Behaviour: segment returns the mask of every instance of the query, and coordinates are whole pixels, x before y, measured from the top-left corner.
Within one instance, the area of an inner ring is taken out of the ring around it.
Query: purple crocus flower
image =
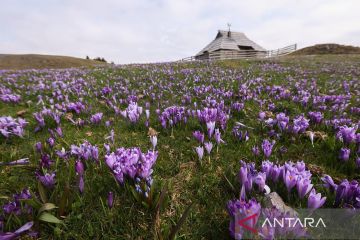
[[[309,126],[309,121],[311,121],[307,119],[302,115],[301,115],[294,118],[293,123],[292,132],[296,134],[305,132],[305,131]]]
[[[288,170],[286,170],[284,177],[284,181],[287,188],[288,192],[290,192],[292,188],[296,185],[297,181],[297,176],[292,172]]]
[[[157,151],[149,151],[145,154],[141,152],[139,148],[131,148],[127,149],[123,148],[118,148],[115,152],[105,155],[105,161],[108,166],[111,170],[117,181],[122,184],[124,181],[126,176],[132,179],[146,179],[150,180],[152,172],[152,167],[156,161],[158,155]]]
[[[209,139],[211,138],[214,132],[215,128],[215,121],[208,121],[210,122],[206,122],[207,129],[208,131],[208,135]]]
[[[279,179],[281,175],[280,175],[282,171],[283,167],[284,166],[280,167],[276,166],[278,165],[274,165],[271,170],[270,176],[270,180],[271,179],[275,182],[277,182]]]
[[[313,185],[309,179],[303,178],[299,178],[297,182],[297,187],[298,195],[300,199],[304,198],[304,196],[308,193],[309,193],[313,186]]]
[[[323,118],[323,114],[320,112],[309,112],[308,115],[311,121],[317,124],[321,123],[321,122]]]
[[[84,170],[85,170],[83,162],[81,160],[77,160],[75,163],[75,170],[76,174],[82,176],[84,174]]]
[[[42,153],[42,143],[41,142],[37,142],[35,145],[35,148],[38,153]]]
[[[43,175],[39,174],[41,173],[36,173],[37,177],[37,178],[45,187],[50,189],[54,187],[55,183],[55,172],[51,172],[53,173],[46,173]]]
[[[210,155],[213,145],[211,142],[206,142],[204,145],[206,150],[209,155]]]
[[[229,229],[231,236],[237,239],[242,239],[242,236],[244,232],[244,230],[241,226],[239,232],[235,232],[235,224],[236,224],[235,220],[238,219],[243,219],[254,215],[255,217],[248,220],[243,223],[252,228],[256,226],[260,213],[261,209],[261,205],[254,199],[252,199],[247,202],[243,200],[237,200],[229,201],[227,205],[227,209],[230,216],[231,217]]]
[[[103,116],[103,113],[99,112],[101,113],[97,113],[91,116],[90,121],[90,122],[94,124],[98,124],[100,123]]]
[[[217,129],[219,128],[215,129],[215,133],[214,134],[215,140],[218,146],[220,143],[225,143],[223,139],[221,139],[221,134],[219,129]]]
[[[355,127],[341,126],[337,134],[337,138],[344,142],[345,144],[349,144],[354,141],[355,141],[356,137],[356,132],[357,128]]]
[[[157,144],[157,142],[158,140],[156,135],[152,135],[154,136],[150,136],[150,142],[152,143],[153,149],[155,149]]]
[[[349,160],[350,154],[350,149],[346,148],[341,148],[340,151],[339,155],[339,159],[345,162]]]
[[[59,126],[58,125],[55,129],[56,134],[60,137],[63,137],[63,132],[61,127]]]
[[[262,150],[264,154],[265,157],[268,158],[269,158],[272,152],[273,147],[275,143],[274,139],[270,144],[270,141],[266,139],[264,141],[263,139],[262,146]]]
[[[110,191],[108,194],[107,203],[109,208],[111,209],[113,206],[114,200],[114,196],[113,192]]]
[[[304,161],[300,161],[296,162],[295,166],[299,172],[303,172],[305,169],[305,165]]]
[[[258,188],[260,192],[263,192],[266,184],[266,173],[258,173],[254,178],[253,180],[256,185],[257,183]]]
[[[258,146],[254,146],[252,147],[252,151],[254,155],[255,156],[259,156],[260,155],[260,151]]]
[[[336,185],[331,177],[332,176],[326,175],[325,175],[320,179],[324,182],[323,186],[331,190],[331,191],[335,191],[337,189],[337,185]]]
[[[200,143],[203,143],[204,141],[204,134],[202,132],[198,131],[194,131],[193,133],[193,137]]]
[[[198,156],[199,160],[202,160],[204,153],[204,148],[201,146],[197,147],[195,149]]]
[[[29,222],[28,222],[14,232],[5,232],[7,233],[0,232],[0,239],[3,240],[12,240],[17,239],[23,234],[27,231],[31,229],[34,223],[33,221]]]
[[[0,162],[0,166],[6,165],[7,166],[25,165],[28,165],[30,163],[29,158],[24,158],[22,159],[21,159],[9,162],[5,163],[7,162]]]
[[[276,115],[277,124],[281,131],[284,131],[286,128],[289,122],[289,117],[286,116],[285,113],[280,113]]]
[[[308,208],[309,208],[314,210],[319,208],[325,203],[326,199],[326,197],[321,198],[321,193],[316,193],[315,189],[312,189],[308,198]]]
[[[47,142],[51,148],[54,147],[55,143],[55,139],[52,137],[51,137],[47,139]]]
[[[43,154],[41,155],[40,166],[46,168],[48,168],[48,170],[53,163],[53,161],[51,160],[49,155],[47,154]]]

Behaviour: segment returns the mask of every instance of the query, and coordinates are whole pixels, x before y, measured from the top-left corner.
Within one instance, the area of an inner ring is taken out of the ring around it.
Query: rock
[[[277,208],[280,212],[285,213],[287,212],[292,216],[298,215],[296,211],[292,208],[286,205],[280,196],[275,192],[268,193],[270,194],[265,195],[265,201],[264,201],[266,209],[267,208],[273,208],[273,207]]]

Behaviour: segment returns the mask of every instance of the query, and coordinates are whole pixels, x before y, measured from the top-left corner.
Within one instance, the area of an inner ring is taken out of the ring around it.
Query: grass
[[[89,60],[72,57],[64,56],[40,55],[36,54],[25,54],[21,55],[21,54],[17,55],[13,54],[0,54],[0,69],[14,69],[12,70],[30,69],[56,68],[56,69],[60,68],[83,67],[91,67],[99,65],[104,65],[104,63],[92,60]]]
[[[181,100],[185,94],[192,93],[192,102],[200,104],[209,94],[196,95],[193,90],[194,86],[210,86],[237,91],[239,85],[257,78],[265,79],[265,85],[281,85],[290,88],[293,92],[295,83],[305,79],[316,81],[322,94],[328,93],[332,88],[336,93],[342,91],[339,87],[342,81],[347,81],[359,77],[360,71],[359,56],[342,57],[325,56],[313,58],[299,57],[291,57],[273,61],[241,61],[237,60],[208,63],[179,63],[159,65],[134,65],[115,67],[103,67],[72,72],[62,81],[69,82],[82,78],[87,82],[90,95],[83,97],[91,111],[78,115],[83,119],[88,119],[92,113],[103,112],[105,116],[100,126],[86,125],[81,128],[71,125],[69,121],[62,119],[64,138],[57,140],[55,150],[64,147],[67,151],[71,144],[79,144],[86,140],[100,147],[100,165],[89,164],[85,177],[85,193],[81,196],[77,190],[77,182],[73,167],[74,158],[67,163],[57,159],[57,179],[58,183],[53,191],[46,193],[57,206],[67,183],[73,198],[62,225],[42,224],[39,227],[42,239],[154,239],[153,212],[135,201],[131,193],[117,184],[103,160],[105,152],[102,146],[111,129],[115,131],[115,147],[129,147],[138,146],[144,151],[151,148],[143,115],[139,123],[133,125],[121,117],[116,115],[93,93],[108,85],[113,86],[117,84],[128,87],[136,95],[145,95],[138,102],[143,107],[147,101],[151,102],[150,126],[160,132],[158,146],[159,156],[154,168],[153,178],[160,185],[169,184],[169,204],[161,213],[161,228],[164,230],[177,222],[189,204],[194,203],[186,222],[178,234],[178,239],[229,239],[228,228],[229,218],[226,211],[226,202],[239,196],[232,190],[228,181],[238,189],[237,176],[240,165],[239,160],[254,161],[259,164],[264,158],[252,156],[251,147],[260,144],[263,138],[267,138],[267,131],[257,119],[261,107],[254,101],[246,101],[244,111],[232,115],[228,122],[227,130],[222,135],[226,144],[219,147],[219,151],[213,150],[210,164],[206,162],[208,157],[200,164],[193,149],[198,145],[191,135],[194,130],[206,131],[206,126],[193,119],[189,119],[188,123],[176,126],[172,129],[162,129],[155,113],[158,103],[161,109],[173,105],[182,105]],[[32,114],[40,110],[37,101],[37,93],[26,94],[20,89],[16,89],[4,79],[10,76],[3,73],[0,77],[0,82],[9,87],[23,98],[20,104],[7,104],[0,102],[0,116],[16,116],[18,111],[27,110],[23,117],[29,122],[24,138],[0,139],[0,161],[7,162],[26,157],[30,158],[32,165],[25,167],[0,167],[0,195],[9,196],[27,186],[36,192],[37,186],[34,172],[38,164],[39,156],[34,149],[34,144],[39,141],[44,143],[49,136],[47,129],[52,123],[48,120],[46,128],[37,133],[32,132],[36,125]],[[325,132],[329,137],[323,141],[316,141],[314,148],[307,137],[303,136],[296,138],[286,135],[278,140],[270,160],[280,162],[302,160],[320,167],[322,171],[338,178],[359,179],[360,175],[354,163],[342,164],[338,159],[338,151],[341,146],[335,139],[334,132],[329,126],[311,126],[312,130]],[[51,83],[55,75],[65,73],[60,70],[27,73],[15,78],[16,82],[28,86],[35,86],[29,79],[35,76],[43,79],[46,84]],[[311,110],[311,106],[303,106],[292,101],[278,100],[275,112],[286,111],[291,117]],[[231,130],[237,120],[255,129],[250,131],[250,140],[246,142],[239,142],[231,135]],[[108,209],[105,205],[108,191],[113,191],[116,195],[114,208]],[[104,120],[112,119],[114,125],[110,128],[105,127]],[[225,104],[239,100],[241,96],[235,96],[230,99],[225,99]],[[289,150],[283,154],[278,150],[283,145]],[[70,93],[69,100],[76,100],[79,96]],[[121,92],[117,93],[123,98],[131,93]],[[45,96],[50,96],[51,91],[46,90],[41,93]],[[156,101],[150,95],[144,94],[144,90],[154,94]],[[327,112],[326,118],[330,119],[334,113]],[[359,116],[349,115],[355,122]],[[358,103],[358,97],[354,96],[354,104]],[[353,94],[360,89],[352,89]],[[192,71],[190,76],[184,72]],[[46,147],[53,155],[54,151]],[[264,94],[263,99],[270,98]],[[158,86],[166,86],[163,90]],[[13,221],[11,226],[17,225]]]

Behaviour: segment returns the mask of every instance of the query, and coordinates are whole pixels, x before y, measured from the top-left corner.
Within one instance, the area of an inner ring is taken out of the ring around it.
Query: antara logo
[[[326,224],[322,218],[319,218],[316,222],[316,219],[312,218],[305,218],[302,220],[299,218],[285,217],[287,218],[281,218],[279,219],[275,218],[271,220],[268,218],[266,218],[262,225],[262,227],[266,226],[271,227],[286,227],[293,228],[299,225],[300,226],[306,228],[310,227],[312,228],[316,228],[322,225],[322,227],[326,228]]]

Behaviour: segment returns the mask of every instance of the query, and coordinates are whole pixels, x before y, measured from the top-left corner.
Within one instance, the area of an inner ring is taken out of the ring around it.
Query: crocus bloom
[[[49,138],[48,138],[47,142],[51,148],[55,145],[55,139],[51,137]]]
[[[320,112],[309,112],[308,114],[311,121],[317,124],[318,124],[322,121],[323,117],[323,114]]]
[[[95,124],[99,124],[100,123],[103,116],[103,113],[99,112],[101,113],[97,113],[93,115],[92,115],[90,119],[91,123]]]
[[[76,174],[82,176],[84,173],[84,165],[81,160],[77,160],[75,163],[75,170]]]
[[[30,163],[29,158],[24,158],[22,159],[17,160],[10,162],[6,163],[4,162],[0,162],[0,166],[6,165],[9,166],[22,165],[26,165]]]
[[[357,128],[355,127],[341,126],[338,133],[337,134],[337,138],[344,142],[346,144],[350,144],[352,142],[356,139],[356,132]]]
[[[287,188],[288,192],[290,192],[292,188],[296,185],[297,181],[297,176],[293,173],[291,171],[287,170],[284,176],[284,181]]]
[[[10,240],[17,239],[24,233],[29,230],[30,230],[34,223],[33,221],[29,222],[28,222],[14,232],[5,232],[7,233],[0,232],[0,239],[3,240]]]
[[[208,154],[210,154],[213,146],[214,145],[210,142],[206,142],[204,145],[206,150]]]
[[[157,136],[155,135],[151,136],[150,135],[150,140],[152,144],[154,150],[156,148],[157,142]]]
[[[109,192],[108,194],[107,203],[109,208],[112,208],[113,206],[114,200],[114,196],[113,192]]]
[[[272,149],[275,143],[275,141],[272,141],[270,144],[270,141],[266,139],[264,141],[263,139],[262,145],[262,149],[264,154],[266,158],[269,158],[272,152]]]
[[[47,188],[53,188],[55,184],[55,174],[54,172],[52,173],[46,173],[43,175],[42,175],[39,173],[36,174],[39,181]]]
[[[254,183],[258,185],[259,191],[262,191],[260,192],[264,191],[266,179],[266,173],[258,173],[256,177],[255,177],[253,181],[254,181]]]
[[[201,146],[197,147],[195,149],[198,156],[199,160],[202,160],[204,153],[204,148]]]
[[[215,128],[215,122],[213,121],[208,121],[210,122],[206,122],[208,133],[208,137],[211,138],[214,132]]]
[[[339,155],[339,159],[343,161],[348,161],[350,156],[350,149],[346,148],[341,148],[340,151]]]
[[[227,205],[227,209],[230,216],[231,217],[230,224],[229,228],[231,236],[235,238],[236,239],[242,239],[242,237],[244,230],[241,226],[239,232],[235,232],[235,224],[238,224],[234,221],[244,219],[251,216],[255,216],[255,218],[251,218],[243,223],[252,228],[256,226],[261,209],[261,205],[254,199],[252,199],[247,202],[243,200],[237,200],[229,201]]]
[[[217,129],[219,128],[215,129],[215,133],[214,134],[215,140],[218,146],[220,143],[225,143],[223,139],[221,139],[221,134],[219,129]]]
[[[326,175],[325,175],[320,179],[324,182],[323,186],[327,188],[328,188],[333,191],[337,189],[337,185],[336,185],[331,177],[332,176]]]
[[[50,167],[53,163],[53,161],[51,160],[49,155],[47,154],[43,154],[41,155],[40,166],[46,168],[50,168]]]
[[[301,116],[297,116],[293,121],[293,127],[292,129],[295,134],[301,133],[305,132],[305,131],[309,126],[309,121],[311,120],[306,119],[304,116],[300,115]]]
[[[297,181],[297,189],[299,198],[304,198],[304,196],[308,193],[309,193],[313,186],[313,185],[309,179],[301,178]]]
[[[305,170],[305,163],[303,161],[300,161],[296,162],[295,166],[299,172],[301,172]]]
[[[204,134],[202,132],[198,131],[194,131],[193,133],[193,137],[200,143],[203,143],[204,141]]]
[[[258,146],[254,146],[252,147],[252,151],[254,155],[255,156],[259,156],[260,155],[260,151]]]
[[[325,202],[326,201],[326,197],[321,198],[321,193],[316,193],[315,189],[312,189],[308,198],[308,208],[313,209],[317,209],[321,207]]]
[[[42,143],[40,142],[38,142],[35,144],[35,148],[38,153],[41,153],[42,151]]]
[[[286,116],[285,113],[280,113],[276,115],[277,124],[281,131],[284,131],[286,128],[289,122],[289,117]]]

